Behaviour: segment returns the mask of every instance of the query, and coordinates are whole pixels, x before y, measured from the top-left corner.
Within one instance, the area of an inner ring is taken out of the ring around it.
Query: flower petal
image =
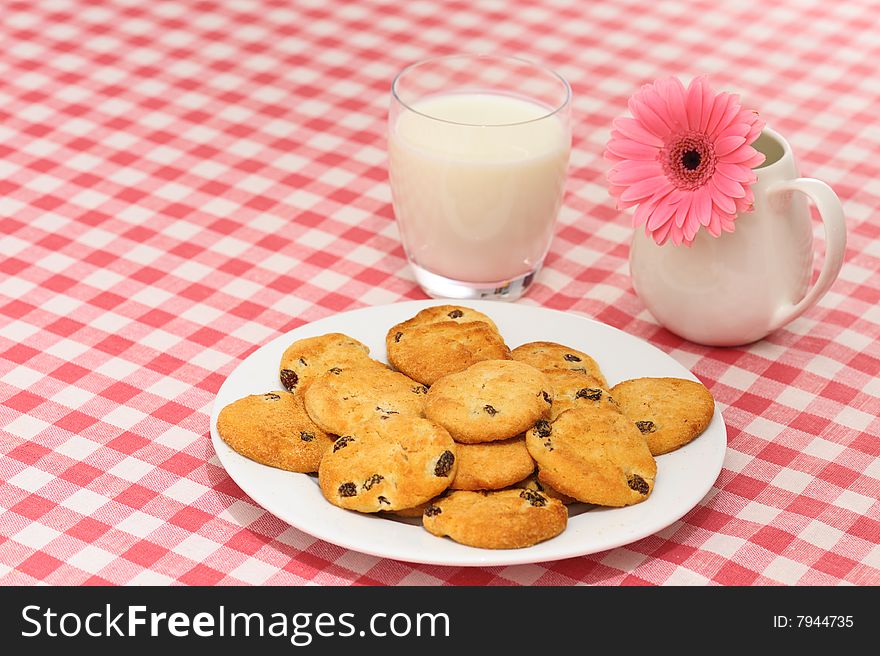
[[[702,224],[693,216],[689,216],[687,221],[683,228],[683,236],[685,242],[692,242],[700,228]]]
[[[670,132],[670,128],[659,115],[655,109],[648,104],[644,97],[638,98],[634,95],[629,102],[629,108],[634,118],[640,122],[649,131],[661,139],[667,136]]]
[[[668,182],[665,176],[657,176],[655,177],[642,180],[630,186],[619,198],[623,201],[637,200],[648,197],[655,193],[663,184]]]
[[[660,203],[658,204],[654,204],[646,225],[649,230],[653,231],[664,225],[666,222],[670,221],[675,210],[675,206],[667,203]]]
[[[644,224],[649,218],[654,207],[648,202],[644,202],[638,206],[633,216],[632,224],[634,228],[638,227]]]
[[[712,192],[707,184],[696,190],[695,189],[691,209],[691,215],[695,217],[701,225],[707,225],[712,214]]]
[[[741,147],[729,153],[723,157],[719,156],[721,162],[734,165],[752,167],[747,165],[747,162],[759,154],[760,154],[763,159],[763,154],[758,153],[752,146],[742,145]]]
[[[699,130],[705,133],[715,101],[716,95],[712,90],[707,79],[703,85],[702,113],[701,113]]]
[[[708,135],[714,133],[720,121],[725,114],[731,100],[730,94],[722,92],[717,96],[713,105],[707,125],[705,130]]]
[[[656,231],[654,231],[651,235],[657,244],[662,246],[667,240],[674,227],[672,222],[668,222],[665,224]]]
[[[715,237],[720,236],[721,232],[721,223],[722,225],[721,217],[717,214],[713,214],[711,220],[707,226],[708,231]]]
[[[609,194],[614,197],[619,197],[622,192],[626,189],[626,187],[613,185],[614,184],[609,184],[608,187]]]
[[[736,212],[736,204],[732,197],[719,189],[718,184],[714,176],[710,184],[711,188],[712,201],[717,208],[723,213],[732,214]]]
[[[741,105],[739,101],[739,97],[735,94],[729,94],[728,103],[723,114],[719,118],[713,129],[713,132],[719,132],[723,130],[731,123],[732,123],[739,113],[741,109]]]
[[[753,197],[749,198],[750,189],[743,198],[735,198],[734,201],[737,207],[737,213],[747,213],[753,211]]]
[[[763,153],[756,151],[756,154],[751,158],[743,163],[751,168],[754,168],[763,164],[766,159],[765,155]]]
[[[673,130],[678,131],[687,130],[688,126],[687,119],[687,114],[685,110],[686,98],[686,90],[678,78],[671,77],[666,79],[661,92],[665,99]]]
[[[721,158],[731,153],[744,144],[745,144],[745,136],[737,136],[735,137],[725,137],[717,140],[714,144],[715,153],[717,157]]]
[[[606,144],[606,149],[609,153],[622,159],[641,160],[652,160],[656,159],[657,153],[657,149],[638,142],[623,138],[613,138]]]
[[[692,198],[692,194],[686,194],[676,206],[676,211],[674,219],[675,226],[680,229],[686,221],[691,210]]]
[[[699,131],[702,116],[703,86],[705,78],[701,76],[691,81],[688,90],[686,104],[686,111],[688,119],[688,127],[692,130]]]
[[[718,192],[730,198],[740,198],[745,197],[746,193],[741,183],[732,180],[725,175],[716,175],[711,179]]]
[[[690,192],[675,188],[666,196],[666,202],[675,205],[682,201],[683,198],[690,193]]]
[[[720,139],[726,137],[737,136],[746,138],[751,128],[751,124],[739,122],[735,122],[730,124],[723,130],[717,134],[716,139]]]
[[[638,121],[634,119],[625,117],[618,117],[612,122],[613,127],[626,137],[634,141],[658,148],[662,147],[663,142],[660,138],[653,134]]]
[[[662,175],[662,169],[659,163],[655,161],[633,160],[627,160],[614,166],[610,171],[608,175],[608,180],[615,185],[630,185],[644,179],[655,177]]]
[[[726,162],[716,162],[716,172],[736,182],[751,184],[755,182],[757,177],[754,171],[749,167],[737,164],[733,164]]]
[[[752,144],[762,131],[766,123],[759,117],[757,112],[752,112],[754,116],[752,121],[750,130],[746,138],[747,139],[747,143]]]

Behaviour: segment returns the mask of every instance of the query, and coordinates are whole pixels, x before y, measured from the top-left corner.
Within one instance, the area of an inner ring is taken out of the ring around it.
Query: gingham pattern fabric
[[[706,0],[693,2],[546,0],[524,3],[489,1],[174,0],[48,0],[2,3],[0,27],[0,583],[63,584],[876,584],[880,583],[880,380],[880,135],[876,116],[880,100],[880,4],[873,2]],[[724,412],[730,442],[722,473],[708,496],[684,518],[658,534],[619,549],[560,562],[487,569],[417,566],[363,555],[312,539],[257,507],[221,469],[208,437],[211,402],[224,377],[257,346],[298,325],[348,309],[423,297],[406,266],[390,204],[384,136],[390,81],[397,70],[415,59],[458,51],[504,52],[543,62],[570,79],[573,89],[574,142],[567,195],[546,267],[524,302],[594,317],[658,345],[705,380]],[[719,89],[737,91],[792,143],[805,174],[829,181],[844,201],[850,234],[841,277],[815,309],[765,340],[745,348],[712,349],[684,342],[658,326],[632,291],[628,275],[629,215],[617,212],[605,189],[602,151],[612,121],[638,86],[668,73],[687,79],[704,72]]]

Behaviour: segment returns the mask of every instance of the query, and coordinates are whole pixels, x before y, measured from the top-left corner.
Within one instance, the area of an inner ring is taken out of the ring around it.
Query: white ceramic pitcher
[[[800,178],[791,147],[781,135],[766,127],[753,145],[767,157],[763,165],[756,168],[757,181],[753,186],[755,210],[737,217],[735,231],[716,238],[701,229],[691,246],[658,245],[639,228],[635,232],[630,253],[631,276],[635,291],[658,321],[671,331],[691,341],[707,345],[726,346],[746,344],[760,339],[801,315],[823,296],[837,277],[843,262],[846,242],[845,222],[840,199],[826,183],[810,178]],[[806,197],[815,204],[824,222],[826,241],[825,261],[816,283],[809,289],[813,257],[812,224]]]

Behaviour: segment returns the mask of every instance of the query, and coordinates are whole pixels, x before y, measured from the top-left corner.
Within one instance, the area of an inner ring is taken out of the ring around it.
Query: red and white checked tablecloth
[[[880,584],[880,272],[880,75],[880,5],[875,1],[599,1],[476,2],[281,0],[52,0],[4,1],[0,13],[0,584],[231,584],[572,584]],[[621,549],[553,563],[482,569],[419,566],[362,555],[310,538],[257,507],[220,468],[207,433],[212,398],[227,374],[256,347],[297,325],[351,308],[423,297],[406,266],[390,204],[384,136],[390,81],[397,70],[415,59],[458,51],[493,51],[525,56],[557,68],[573,85],[574,144],[566,200],[545,270],[523,303],[582,313],[647,339],[693,370],[711,389],[729,426],[729,447],[720,478],[702,503],[666,530]],[[807,314],[758,344],[715,350],[684,342],[658,326],[631,289],[628,273],[629,216],[616,211],[605,189],[602,151],[610,123],[639,85],[668,73],[687,78],[708,72],[717,88],[741,92],[795,147],[804,173],[829,181],[844,201],[850,237],[845,264],[831,292]]]

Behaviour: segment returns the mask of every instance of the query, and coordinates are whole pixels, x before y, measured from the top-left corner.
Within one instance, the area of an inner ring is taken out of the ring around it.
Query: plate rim
[[[699,505],[713,487],[721,472],[727,449],[727,429],[718,402],[707,431],[717,423],[724,437],[723,448],[717,449],[714,461],[701,465],[709,465],[703,484],[687,497],[696,499],[693,503],[689,501],[674,512],[665,516],[658,525],[650,524],[648,529],[623,532],[618,539],[606,542],[599,548],[564,550],[553,555],[530,556],[530,551],[541,544],[522,549],[493,550],[457,545],[476,552],[473,557],[462,556],[453,562],[428,556],[394,554],[360,543],[355,539],[340,538],[338,534],[325,532],[322,526],[304,528],[300,523],[295,524],[284,517],[287,513],[270,498],[247,482],[243,484],[230,470],[226,458],[245,458],[223,443],[215,427],[220,409],[218,401],[224,388],[240,369],[259,352],[275,348],[276,343],[296,338],[295,333],[305,327],[352,314],[374,312],[381,308],[412,309],[413,313],[426,307],[449,304],[473,307],[490,315],[491,310],[481,310],[481,306],[505,306],[562,316],[594,324],[602,330],[616,331],[629,339],[636,340],[674,363],[692,380],[701,382],[695,374],[671,356],[644,339],[575,311],[566,311],[540,306],[489,300],[423,299],[368,306],[335,313],[307,322],[278,335],[255,348],[238,362],[218,389],[212,402],[210,421],[211,442],[218,460],[228,476],[255,504],[289,526],[310,536],[341,548],[379,558],[417,564],[457,567],[481,567],[510,566],[551,562],[609,551],[653,535],[673,524]],[[353,512],[338,508],[328,503],[328,508],[347,513]],[[598,512],[611,512],[624,509],[608,508]],[[255,462],[260,467],[272,468]],[[293,475],[308,475],[285,472]],[[367,516],[374,521],[378,518]]]

